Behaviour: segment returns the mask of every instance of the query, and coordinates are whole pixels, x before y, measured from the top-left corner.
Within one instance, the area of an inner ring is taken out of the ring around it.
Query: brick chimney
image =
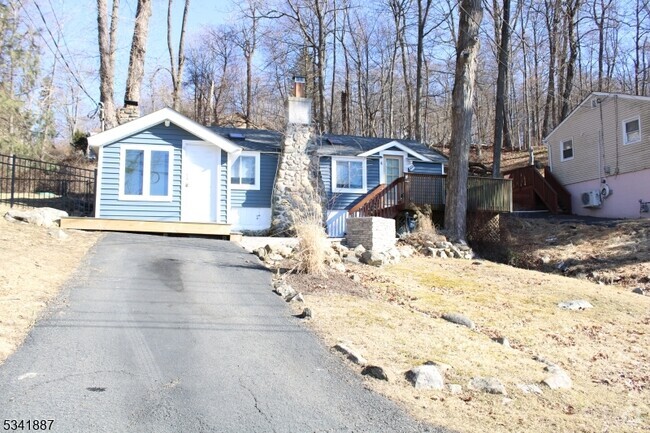
[[[293,96],[288,97],[287,106],[287,122],[275,182],[272,203],[272,213],[271,230],[274,235],[286,236],[294,234],[293,225],[295,216],[319,215],[321,221],[323,211],[320,198],[317,193],[318,177],[318,161],[311,159],[308,153],[308,146],[313,134],[311,115],[312,100],[305,97],[305,77],[295,76],[293,80]]]

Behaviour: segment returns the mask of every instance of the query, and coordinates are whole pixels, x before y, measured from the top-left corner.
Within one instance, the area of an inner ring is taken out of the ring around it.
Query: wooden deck
[[[64,229],[74,229],[96,231],[112,231],[169,234],[179,234],[213,236],[231,236],[231,224],[206,223],[184,222],[152,221],[130,220],[82,217],[67,217],[61,219],[60,227]]]
[[[514,202],[517,210],[531,210],[545,208],[554,214],[563,213],[571,214],[571,195],[554,176],[546,166],[544,172],[544,177],[533,165],[505,171],[504,174],[512,179]]]
[[[388,218],[394,218],[402,211],[412,205],[419,206],[429,205],[435,211],[443,210],[445,205],[445,175],[433,175],[408,173],[388,185],[380,185],[371,192],[349,210],[349,215],[353,217],[376,216]],[[493,213],[512,212],[512,181],[508,179],[497,179],[481,177],[469,177],[467,186],[468,192],[468,200],[467,207],[469,212],[489,212]]]

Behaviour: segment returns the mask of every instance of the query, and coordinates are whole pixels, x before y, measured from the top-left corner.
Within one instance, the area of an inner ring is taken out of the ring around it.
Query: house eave
[[[377,154],[384,150],[394,147],[398,148],[411,156],[420,160],[424,162],[435,162],[428,158],[408,147],[402,144],[397,141],[392,141],[385,144],[369,150],[362,153],[356,155],[362,157],[369,157],[373,155]]]
[[[99,148],[116,142],[122,139],[130,136],[167,121],[179,127],[195,136],[201,140],[218,147],[228,153],[236,153],[241,152],[242,148],[223,137],[172,109],[167,107],[111,129],[102,132],[92,136],[88,137],[88,142],[89,148],[95,151]]]

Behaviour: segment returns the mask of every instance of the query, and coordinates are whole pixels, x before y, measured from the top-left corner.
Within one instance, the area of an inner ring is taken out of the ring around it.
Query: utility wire
[[[50,36],[52,42],[56,48],[56,52],[52,48],[44,36],[39,31],[39,34],[44,41],[46,45],[55,57],[59,56],[76,83],[85,94],[94,104],[98,105],[98,103],[88,92],[83,85],[80,80],[72,69],[68,61],[62,52],[56,39],[50,29],[40,7],[36,1],[34,1],[34,5],[35,5],[42,21],[43,21],[45,28]],[[36,24],[27,11],[22,1],[23,0],[18,0],[25,13],[31,22],[36,26]]]

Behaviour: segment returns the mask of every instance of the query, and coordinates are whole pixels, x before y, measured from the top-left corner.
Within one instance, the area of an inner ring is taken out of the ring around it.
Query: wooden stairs
[[[516,210],[532,210],[539,209],[540,204],[554,214],[564,213],[571,214],[571,195],[550,171],[549,167],[545,167],[543,176],[533,165],[515,169],[504,172],[504,176],[512,179],[513,202]]]

